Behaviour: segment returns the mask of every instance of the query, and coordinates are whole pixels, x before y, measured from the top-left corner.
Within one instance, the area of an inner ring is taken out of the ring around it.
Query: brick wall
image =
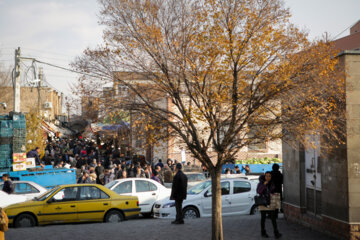
[[[284,215],[287,220],[301,224],[311,228],[325,233],[332,237],[336,237],[340,239],[345,239],[356,240],[360,239],[360,224],[351,224],[331,218],[324,216],[316,216],[309,214],[307,214],[305,209],[298,207],[285,203],[283,203]]]

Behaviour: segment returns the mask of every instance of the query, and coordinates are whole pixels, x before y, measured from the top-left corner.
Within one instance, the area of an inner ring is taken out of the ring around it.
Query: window
[[[114,188],[113,190],[118,194],[132,193],[132,181],[127,181],[122,183],[121,183]]]
[[[157,190],[157,186],[154,184],[150,182],[148,182],[150,187],[150,191],[156,191]]]
[[[141,148],[142,146],[142,140],[141,139],[137,139],[135,143],[135,147],[137,148]]]
[[[221,193],[222,195],[226,195],[230,194],[230,182],[222,182],[221,185]]]
[[[136,180],[135,183],[136,188],[136,192],[144,192],[153,191],[150,187],[150,183],[148,181]],[[155,187],[156,189],[156,186]]]
[[[73,201],[77,199],[78,187],[68,187],[64,188],[59,191],[52,197],[53,201],[58,202],[69,201]]]
[[[227,182],[221,182],[221,195],[229,195],[230,193],[230,182],[226,181]],[[207,191],[206,195],[208,196],[211,196],[212,192],[212,189],[211,188]]]
[[[128,96],[128,91],[129,91],[127,86],[121,85],[116,86],[118,87],[118,96],[124,97]]]
[[[92,186],[87,186],[85,187],[80,187],[80,200],[84,200],[99,199],[105,199],[109,198],[109,196],[101,190],[99,188]]]
[[[266,150],[267,148],[266,141],[263,139],[264,137],[261,131],[261,126],[259,125],[255,125],[251,127],[249,132],[248,135],[249,140],[251,140],[251,142],[248,146],[248,149],[251,150]]]
[[[233,190],[234,194],[240,193],[247,192],[251,190],[251,187],[250,183],[242,181],[234,181],[234,186]]]
[[[38,192],[40,191],[31,185],[27,183],[16,183],[15,186],[15,194],[23,194],[36,193],[40,193]]]

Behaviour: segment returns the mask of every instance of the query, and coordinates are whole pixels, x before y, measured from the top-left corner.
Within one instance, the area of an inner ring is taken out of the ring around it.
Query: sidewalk
[[[110,239],[133,240],[180,240],[184,239],[189,240],[207,240],[211,239],[211,218],[202,218],[198,219],[187,220],[184,225],[176,225],[170,224],[171,220],[155,219],[144,219],[130,220],[117,224],[100,223],[90,224],[56,225],[32,228],[16,229],[11,228],[6,234],[6,240],[36,240],[40,239],[44,240],[48,239],[55,240],[70,240],[74,239],[81,240]],[[255,240],[262,239],[260,235],[260,215],[251,216],[247,215],[245,216],[237,216],[223,217],[224,240],[229,240],[238,239]],[[280,214],[278,221],[279,229],[283,236],[281,239],[294,240],[328,240],[335,239],[328,236],[296,224],[287,222]],[[266,224],[267,229],[270,239],[274,239],[270,219],[267,219]]]

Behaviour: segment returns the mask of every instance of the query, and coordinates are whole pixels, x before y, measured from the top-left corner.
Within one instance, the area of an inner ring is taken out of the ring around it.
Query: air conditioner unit
[[[52,102],[45,102],[44,104],[44,108],[47,109],[51,109],[52,107]]]

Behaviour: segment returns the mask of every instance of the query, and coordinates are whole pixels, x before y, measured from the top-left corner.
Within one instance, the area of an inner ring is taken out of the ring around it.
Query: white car
[[[139,200],[139,205],[141,214],[145,216],[151,216],[153,209],[154,203],[161,200],[169,197],[171,193],[171,189],[165,187],[156,181],[151,179],[143,178],[127,178],[125,179],[121,179],[115,180],[105,185],[108,188],[121,195],[133,196],[137,196]]]
[[[14,193],[10,194],[13,195],[18,195],[25,196],[26,198],[26,200],[30,200],[34,198],[35,197],[39,196],[48,191],[49,190],[36,183],[31,181],[12,181],[14,188]],[[4,182],[0,183],[0,190],[1,188],[2,190]]]
[[[188,189],[189,189],[194,186],[206,180],[207,180],[204,174],[205,173],[193,172],[184,172],[188,179]]]
[[[207,179],[204,174],[205,173],[197,172],[184,172],[188,179],[188,184],[187,188],[189,189],[194,186],[206,180],[208,180]],[[167,188],[171,188],[172,187],[172,183],[165,183],[165,185]]]
[[[9,194],[1,190],[0,191],[0,207],[3,208],[9,205],[22,202],[24,202],[28,199],[24,196],[11,194]]]
[[[256,194],[256,184],[245,179],[239,178],[231,178],[227,179],[221,179],[222,203],[222,214],[223,216],[239,214],[253,214],[258,209],[255,205],[254,198]],[[184,218],[210,217],[212,214],[212,198],[211,181],[210,180],[200,183],[187,191],[187,199],[183,201],[183,210]],[[159,218],[175,218],[176,214],[175,206],[175,202],[168,198],[161,201],[156,201],[154,208],[154,217]]]

